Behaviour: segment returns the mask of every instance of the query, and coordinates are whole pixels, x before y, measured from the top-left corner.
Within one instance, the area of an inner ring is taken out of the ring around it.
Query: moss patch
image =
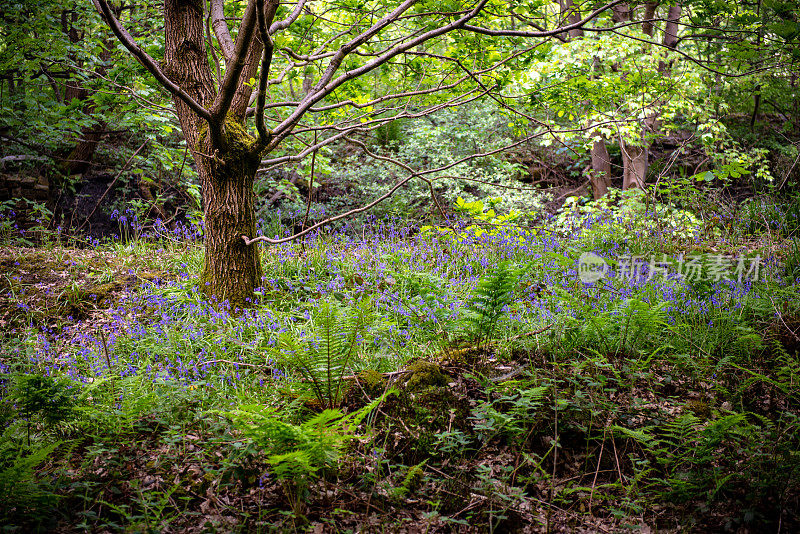
[[[406,384],[406,390],[409,392],[416,392],[433,387],[442,387],[447,386],[448,380],[440,365],[435,363],[423,360],[419,360],[407,367],[411,374]]]

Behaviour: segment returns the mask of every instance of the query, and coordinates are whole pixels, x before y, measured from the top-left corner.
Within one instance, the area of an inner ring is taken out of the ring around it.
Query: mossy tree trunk
[[[227,301],[232,308],[244,308],[250,303],[255,289],[261,285],[262,269],[257,246],[247,246],[241,237],[256,235],[253,184],[261,154],[257,149],[255,139],[247,133],[244,125],[246,105],[251,87],[240,83],[224,123],[215,125],[222,134],[215,136],[209,134],[211,127],[207,119],[200,117],[184,100],[175,96],[173,100],[185,138],[192,152],[201,184],[204,208],[205,257],[203,271],[200,278],[201,288],[208,297],[222,303]],[[164,0],[166,43],[164,73],[205,108],[211,108],[217,97],[217,90],[207,58],[203,30],[203,0]],[[260,55],[260,41],[253,39],[249,56]],[[253,69],[245,69],[245,74],[250,74]]]
[[[202,183],[205,219],[205,254],[201,285],[205,295],[220,301],[228,301],[232,307],[244,308],[250,304],[255,289],[261,285],[262,271],[258,246],[246,245],[241,236],[256,236],[253,184],[260,158],[251,150],[256,140],[248,135],[241,125],[230,120],[225,129],[226,151],[220,151],[220,158],[199,157],[198,168]]]

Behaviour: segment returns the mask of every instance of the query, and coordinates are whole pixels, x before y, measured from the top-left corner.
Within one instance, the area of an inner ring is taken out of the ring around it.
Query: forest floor
[[[378,225],[368,235],[318,234],[304,243],[273,248],[263,257],[265,280],[256,307],[241,313],[208,304],[196,289],[203,251],[197,242],[145,239],[86,248],[4,246],[0,251],[0,322],[4,334],[0,358],[0,518],[8,531],[183,532],[614,532],[790,532],[800,528],[800,302],[789,239],[767,228],[760,234],[725,235],[724,224],[705,235],[657,234],[596,224],[565,235],[543,234],[503,228],[493,234],[442,234]],[[705,270],[721,255],[730,256],[728,276],[692,278],[639,272],[623,277],[622,257],[646,254],[664,258],[700,257]],[[617,275],[587,284],[579,280],[580,256],[591,250],[613,265]],[[734,274],[735,257],[764,264],[764,272]]]

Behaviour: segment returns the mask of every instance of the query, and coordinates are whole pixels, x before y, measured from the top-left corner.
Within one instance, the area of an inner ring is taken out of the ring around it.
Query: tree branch
[[[285,120],[273,129],[273,137],[270,147],[281,141],[311,107],[346,82],[373,70],[396,56],[429,40],[461,27],[479,13],[489,0],[481,0],[469,13],[450,23],[422,34],[406,43],[395,46],[362,66],[347,72],[329,82],[344,57],[334,57],[325,74],[317,85]],[[383,28],[387,23],[387,16],[361,35],[340,49],[348,53],[368,39],[361,39],[368,34],[374,34],[373,30],[379,26]],[[391,14],[395,16],[402,12],[401,8],[408,9],[407,1]]]
[[[535,32],[520,30],[493,30],[465,24],[462,29],[476,33],[492,36],[540,37],[550,37],[576,29],[579,29],[598,16],[609,9],[617,5],[627,1],[628,0],[615,0],[597,9],[583,19],[571,24],[557,28],[553,30]]]
[[[417,174],[411,174],[398,183],[382,196],[370,203],[366,205],[327,219],[305,229],[289,237],[280,239],[273,239],[262,236],[251,239],[246,236],[241,236],[244,242],[247,246],[260,242],[264,242],[274,245],[293,241],[322,227],[337,221],[369,210],[381,202],[392,196],[394,192],[414,178]]]
[[[269,28],[269,34],[273,35],[277,32],[287,28],[299,18],[306,3],[306,0],[299,0],[294,9],[284,20],[273,23]]]
[[[267,15],[265,12],[264,0],[257,0],[257,22],[259,32],[263,45],[258,91],[256,106],[256,128],[258,132],[258,139],[254,148],[259,153],[269,142],[273,133],[267,131],[264,119],[264,113],[267,89],[271,63],[273,58],[274,44],[267,30],[267,25],[266,21]],[[275,0],[270,0],[270,9],[273,17],[279,3]]]
[[[228,26],[224,14],[224,9],[223,0],[210,0],[210,13],[212,21],[211,25],[226,61],[230,61],[234,53],[234,43],[230,35]]]
[[[207,121],[211,122],[212,114],[170,79],[166,75],[159,67],[153,58],[141,49],[127,30],[121,24],[112,11],[107,0],[93,0],[95,7],[109,26],[116,37],[141,64],[154,76],[157,81],[171,93],[180,99],[199,116]]]
[[[247,62],[248,53],[256,24],[256,0],[250,0],[243,16],[231,58],[226,65],[226,72],[219,91],[211,109],[212,130],[216,129],[218,134],[223,123],[225,116],[230,108],[234,96],[239,85],[239,78]]]
[[[467,161],[496,154],[518,146],[550,132],[535,133],[498,148],[479,153],[468,155],[458,160],[434,169],[429,169],[421,171],[415,171],[405,164],[393,158],[384,157],[378,158],[394,164],[410,171],[410,174],[397,183],[388,191],[369,204],[326,219],[304,230],[286,238],[272,239],[265,236],[259,236],[252,239],[243,235],[241,237],[246,245],[262,242],[274,245],[290,242],[331,223],[369,210],[390,197],[400,188],[416,177],[422,178],[430,184],[431,179],[424,177],[453,167]]]

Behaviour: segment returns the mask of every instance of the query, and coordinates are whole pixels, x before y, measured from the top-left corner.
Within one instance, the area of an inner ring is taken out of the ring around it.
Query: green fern
[[[0,496],[0,520],[9,520],[15,517],[26,516],[30,518],[33,511],[44,514],[48,507],[56,502],[57,496],[47,489],[46,485],[37,481],[36,468],[44,462],[54,450],[61,446],[63,442],[56,442],[51,444],[32,448],[29,454],[22,446],[16,450],[12,457],[6,456],[9,450],[0,450]]]
[[[359,342],[372,321],[369,302],[364,301],[346,311],[333,302],[324,302],[312,319],[312,333],[300,340],[290,334],[285,334],[280,337],[278,347],[273,353],[282,364],[298,370],[313,394],[324,408],[332,409],[338,407],[342,401],[344,377],[359,348]]]
[[[513,302],[515,287],[523,271],[514,267],[507,261],[501,261],[480,279],[474,291],[465,313],[464,320],[469,340],[477,344],[479,348],[483,346],[494,337],[497,326],[506,313],[505,308]]]
[[[361,423],[387,396],[395,394],[397,390],[391,389],[356,412],[346,415],[337,409],[327,409],[300,424],[294,424],[280,419],[276,408],[259,405],[243,405],[232,411],[217,412],[231,419],[233,425],[255,444],[268,454],[267,461],[272,466],[272,473],[282,484],[294,511],[299,514],[309,483],[321,470],[335,468],[342,450],[349,440],[359,437],[355,433]]]

